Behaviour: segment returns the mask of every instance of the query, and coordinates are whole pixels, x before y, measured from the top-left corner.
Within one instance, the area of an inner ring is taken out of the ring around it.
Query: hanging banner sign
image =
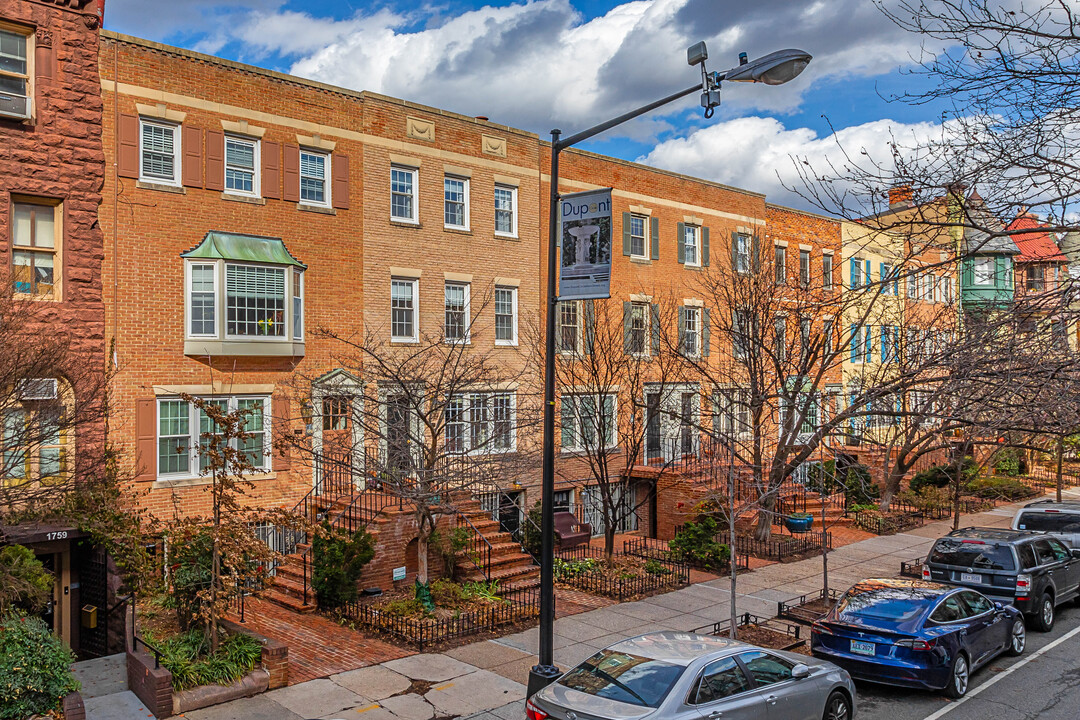
[[[612,257],[612,219],[611,188],[607,188],[562,196],[559,208],[561,213],[559,300],[604,299],[610,297],[610,281]]]

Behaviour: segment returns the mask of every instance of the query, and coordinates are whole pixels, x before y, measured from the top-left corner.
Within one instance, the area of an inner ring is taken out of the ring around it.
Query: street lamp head
[[[783,84],[797,77],[805,68],[812,58],[809,53],[795,49],[786,49],[771,53],[749,62],[745,62],[725,73],[723,79],[732,82],[760,82],[770,85],[778,85]]]

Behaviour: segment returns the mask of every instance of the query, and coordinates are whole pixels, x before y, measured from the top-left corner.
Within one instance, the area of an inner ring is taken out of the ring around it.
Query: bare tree
[[[538,450],[524,431],[538,422],[537,386],[530,355],[516,347],[495,347],[488,341],[492,326],[483,319],[492,299],[489,295],[462,304],[460,310],[448,310],[442,333],[416,334],[415,342],[391,342],[389,328],[373,326],[353,335],[322,326],[314,334],[335,346],[334,360],[339,372],[364,381],[362,385],[336,386],[323,377],[296,376],[295,391],[307,402],[316,401],[315,420],[331,428],[335,417],[350,416],[354,430],[340,441],[335,462],[349,479],[347,492],[381,493],[408,507],[417,526],[418,581],[426,585],[429,579],[428,554],[431,537],[442,518],[458,515],[458,502],[474,493],[492,492],[535,468]],[[317,476],[324,477],[331,448],[314,444],[310,437],[287,439],[316,468]]]

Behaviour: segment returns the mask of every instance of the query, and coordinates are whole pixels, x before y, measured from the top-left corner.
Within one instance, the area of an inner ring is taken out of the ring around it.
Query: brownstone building
[[[33,3],[22,0],[1,0],[0,5],[0,185],[0,240],[5,266],[0,276],[11,279],[4,291],[14,293],[14,314],[26,310],[41,339],[65,351],[48,377],[19,378],[2,403],[4,430],[0,479],[7,501],[17,504],[21,492],[32,493],[49,485],[63,488],[99,469],[104,430],[100,393],[106,355],[101,273],[102,237],[98,222],[104,164],[101,143],[101,102],[98,71],[98,35],[104,3],[85,0]],[[2,528],[4,540],[29,546],[56,578],[53,597],[43,616],[55,632],[83,657],[110,652],[105,611],[109,604],[105,556],[75,528],[62,523],[46,526],[38,524]],[[92,622],[78,612],[83,605],[98,609],[101,622]],[[21,428],[51,428],[37,435]],[[8,347],[9,358],[21,353],[19,348]],[[88,410],[75,419],[76,407]]]

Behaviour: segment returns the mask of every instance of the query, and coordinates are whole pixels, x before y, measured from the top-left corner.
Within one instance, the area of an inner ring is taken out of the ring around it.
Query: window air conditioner
[[[53,378],[30,378],[19,381],[18,386],[18,395],[20,400],[32,401],[45,400],[55,400],[57,397],[57,380]]]
[[[25,119],[30,117],[32,106],[31,98],[21,95],[0,92],[0,117]]]

